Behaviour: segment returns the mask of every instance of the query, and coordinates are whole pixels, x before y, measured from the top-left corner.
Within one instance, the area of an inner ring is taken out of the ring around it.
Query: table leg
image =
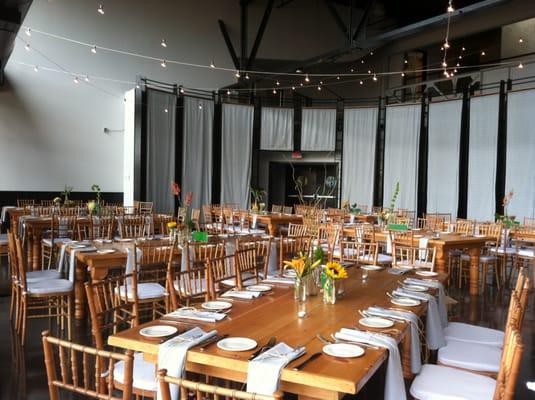
[[[479,293],[479,274],[480,252],[481,252],[480,248],[472,248],[468,250],[470,258],[470,275],[469,292],[471,296],[477,296]]]
[[[86,280],[86,270],[85,265],[77,261],[76,265],[75,278],[74,288],[75,306],[75,319],[80,320],[84,319],[86,315],[86,300],[85,289],[84,284]]]

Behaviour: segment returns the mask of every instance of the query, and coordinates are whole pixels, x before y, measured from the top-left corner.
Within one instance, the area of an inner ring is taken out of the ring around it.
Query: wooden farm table
[[[216,329],[219,335],[225,334],[255,339],[260,347],[273,336],[291,346],[306,345],[307,355],[289,364],[281,373],[281,391],[298,394],[300,399],[340,399],[345,394],[356,394],[382,365],[388,355],[385,349],[366,349],[365,355],[359,358],[342,360],[323,355],[308,364],[303,370],[295,371],[291,368],[316,352],[321,352],[323,345],[315,338],[318,333],[326,337],[344,327],[355,327],[359,318],[358,311],[372,305],[392,306],[385,293],[397,287],[399,281],[407,276],[396,276],[383,271],[371,271],[366,282],[361,281],[359,270],[352,268],[348,279],[344,282],[345,294],[335,305],[324,305],[321,296],[310,297],[305,304],[307,314],[306,318],[297,318],[297,310],[302,309],[294,299],[292,287],[275,286],[272,294],[263,296],[255,300],[235,300],[228,318],[218,323],[199,323],[195,321],[160,319],[113,335],[108,338],[109,345],[143,352],[147,360],[156,363],[159,344],[140,335],[139,328],[156,324],[166,324],[176,326],[181,330],[190,329],[196,325],[206,330]],[[205,349],[193,348],[187,354],[186,370],[240,382],[246,382],[248,360],[253,351],[234,353],[222,351],[214,343]],[[400,342],[405,377],[410,377],[410,330],[407,324],[397,321],[394,327],[401,330],[396,339]],[[419,315],[425,314],[426,306],[423,302],[421,306],[409,308]]]
[[[267,225],[267,229],[269,234],[273,236],[277,235],[280,225],[285,225],[290,223],[301,224],[302,222],[302,216],[294,214],[273,213],[269,212],[264,212],[266,213],[249,214],[249,220],[251,224],[256,216],[257,223],[261,223]]]
[[[486,237],[470,235],[462,235],[454,233],[441,233],[438,238],[430,238],[428,244],[430,246],[436,248],[436,256],[435,260],[436,266],[436,271],[442,273],[448,273],[449,257],[449,251],[456,249],[466,249],[470,257],[470,278],[469,291],[470,295],[475,296],[479,295],[479,261],[482,249],[488,241],[493,239],[490,237]],[[375,235],[376,241],[386,242],[388,234],[386,231],[376,231]],[[420,230],[414,231],[415,236],[412,245],[419,246],[419,238],[427,233]],[[354,236],[354,226],[348,226],[344,228],[344,235],[349,236]]]

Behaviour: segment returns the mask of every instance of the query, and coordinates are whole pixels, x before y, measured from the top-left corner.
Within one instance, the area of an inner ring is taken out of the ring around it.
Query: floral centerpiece
[[[295,286],[294,297],[296,300],[305,301],[307,296],[307,285],[309,277],[311,277],[313,272],[321,263],[321,259],[315,259],[301,252],[300,256],[290,261],[284,261],[284,269],[290,269],[294,271],[296,277],[295,280]]]
[[[263,208],[265,208],[265,204],[263,201],[265,194],[266,196],[266,191],[261,188],[251,188],[250,191],[251,195],[253,199],[253,203],[251,207],[253,212],[254,211],[263,211]]]
[[[87,203],[87,208],[90,215],[100,214],[101,204],[101,190],[99,185],[95,184],[94,183],[91,187],[92,192],[95,193],[96,199],[92,200]]]
[[[325,266],[322,272],[323,299],[325,304],[336,304],[336,281],[342,279],[346,279],[348,275],[346,269],[340,264],[336,262],[328,262]]]
[[[497,222],[501,222],[504,226],[504,227],[509,228],[513,227],[517,222],[515,220],[516,216],[510,216],[508,213],[508,207],[514,195],[514,191],[510,190],[504,197],[502,201],[502,205],[504,210],[504,215],[496,214],[496,220]]]
[[[380,219],[384,222],[382,223],[387,223],[395,216],[394,213],[397,200],[400,190],[399,180],[396,184],[391,200],[390,204],[388,208],[383,208],[382,212],[381,210]]]
[[[63,197],[64,198],[63,203],[65,206],[68,206],[73,203],[71,202],[73,201],[69,200],[70,195],[73,190],[73,187],[66,185],[65,184],[63,192],[61,194]]]

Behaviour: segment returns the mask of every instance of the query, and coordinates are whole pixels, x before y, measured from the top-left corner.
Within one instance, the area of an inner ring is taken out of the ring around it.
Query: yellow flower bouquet
[[[309,256],[300,252],[300,256],[289,261],[284,261],[284,269],[290,269],[294,271],[296,276],[294,290],[294,297],[296,300],[305,301],[308,294],[307,286],[309,279],[312,275],[312,273],[321,263],[321,259],[315,260]]]
[[[325,265],[322,274],[323,300],[325,304],[336,304],[336,281],[347,278],[348,276],[346,269],[340,264],[336,262],[329,262]]]

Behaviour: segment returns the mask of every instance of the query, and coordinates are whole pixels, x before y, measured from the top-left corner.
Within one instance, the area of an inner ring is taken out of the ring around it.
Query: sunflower
[[[325,273],[329,278],[334,279],[344,279],[348,277],[346,269],[336,262],[328,262],[325,267]]]

